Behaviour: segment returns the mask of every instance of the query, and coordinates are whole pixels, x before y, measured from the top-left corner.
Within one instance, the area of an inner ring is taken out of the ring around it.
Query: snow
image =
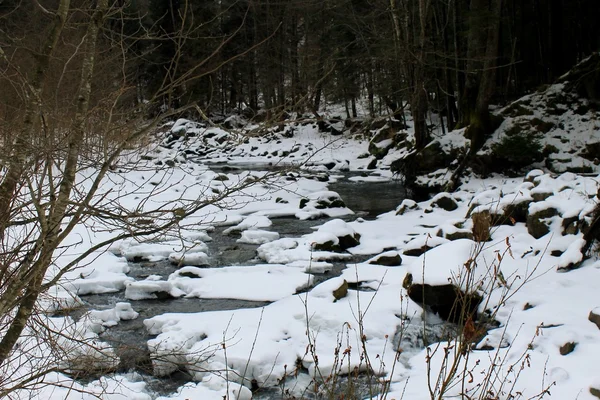
[[[236,241],[241,243],[254,244],[262,244],[270,242],[279,239],[279,235],[277,232],[273,232],[261,230],[246,230],[242,232],[241,238]]]
[[[228,383],[226,379],[215,379],[208,379],[199,384],[187,384],[179,389],[177,393],[169,396],[160,396],[155,400],[178,400],[201,399],[220,399],[225,398],[233,400],[252,400],[252,395],[251,390],[239,384],[231,382]]]
[[[198,268],[188,267],[178,270],[169,277],[168,281],[170,290],[175,289],[184,293],[186,297],[236,299],[254,301],[275,301],[294,294],[302,287],[312,282],[312,276],[306,274],[304,269],[281,265],[254,265],[250,266],[241,266],[217,268]]]
[[[164,293],[171,297],[179,297],[184,295],[185,293],[179,289],[173,286],[172,282],[160,280],[161,276],[149,276],[146,280],[127,283],[125,291],[125,298],[132,300],[153,299],[159,298],[159,293]]]
[[[122,302],[118,302],[113,309],[99,310],[91,310],[82,317],[83,320],[88,319],[85,324],[88,324],[88,328],[98,334],[102,332],[105,328],[117,325],[119,321],[136,319],[139,315],[136,311],[133,310],[130,303]]]
[[[242,231],[250,229],[264,228],[272,225],[272,222],[265,216],[258,215],[246,217],[243,221],[238,224],[227,229],[222,233],[227,234],[236,231]]]
[[[337,237],[352,236],[356,233],[352,227],[341,219],[335,219],[330,221],[329,221],[324,224],[318,228],[318,232],[331,234]]]
[[[203,251],[195,251],[193,252],[186,252],[185,254],[179,253],[171,253],[168,258],[171,262],[178,265],[201,266],[210,265],[210,259],[208,255]]]
[[[146,238],[130,238],[101,249],[64,276],[39,304],[42,320],[70,338],[53,338],[69,351],[69,357],[56,363],[72,370],[74,360],[113,370],[116,360],[113,347],[102,340],[102,333],[127,320],[138,318],[138,300],[168,296],[192,299],[233,299],[270,302],[266,307],[196,313],[165,313],[142,321],[149,334],[156,336],[147,341],[156,375],[165,376],[180,368],[188,371],[194,379],[174,393],[157,397],[135,374],[109,374],[85,384],[53,371],[43,378],[48,382],[60,382],[75,389],[45,386],[34,392],[18,392],[14,398],[58,399],[87,397],[75,391],[87,391],[107,399],[236,399],[250,399],[253,378],[260,387],[276,386],[287,373],[288,387],[298,397],[316,376],[367,369],[365,351],[382,379],[391,381],[387,398],[429,399],[428,371],[444,374],[444,348],[457,347],[457,342],[428,343],[428,347],[414,347],[422,338],[421,327],[442,325],[409,298],[401,283],[409,272],[414,282],[435,285],[453,284],[479,292],[485,299],[478,312],[492,312],[500,327],[490,330],[462,364],[473,373],[473,381],[465,380],[467,389],[474,391],[486,376],[497,376],[495,389],[506,380],[527,399],[554,382],[551,392],[555,398],[593,399],[589,387],[600,387],[596,368],[600,345],[600,330],[588,320],[589,312],[599,307],[600,260],[582,258],[583,233],[562,233],[562,222],[572,217],[590,223],[600,177],[567,173],[556,175],[537,168],[523,177],[471,178],[452,195],[459,207],[451,212],[432,206],[433,199],[421,202],[405,199],[397,208],[370,220],[358,218],[346,207],[324,207],[320,203],[340,200],[339,195],[305,172],[272,173],[270,180],[244,189],[218,204],[208,204],[180,222],[174,231]],[[236,155],[216,139],[233,136],[221,128],[205,128],[181,118],[170,130],[198,134],[157,153],[156,159],[176,159],[184,149],[215,147],[214,156],[175,166],[167,172],[156,172],[152,160],[147,171],[132,171],[126,177],[114,171],[106,199],[140,212],[209,196],[248,179],[264,178],[268,171],[248,171],[242,168],[252,163],[288,165],[310,162],[316,171],[330,171],[323,165],[331,161],[333,172],[347,168],[364,171],[369,160],[356,157],[366,152],[369,141],[344,135],[334,142],[310,126],[297,125],[294,138],[281,138],[281,143],[255,138],[239,145]],[[529,213],[554,208],[559,212],[550,222],[550,234],[536,241],[522,223],[492,227],[490,241],[482,244],[468,239],[450,240],[441,236],[473,229],[468,213],[491,209],[499,213],[518,202],[530,202]],[[240,233],[239,244],[255,245],[260,264],[214,267],[210,231],[215,243],[221,226],[225,235]],[[88,248],[122,231],[92,221],[77,228],[67,241],[72,246],[57,258],[52,275]],[[131,301],[103,310],[90,310],[76,321],[71,318],[47,316],[81,306],[86,295],[120,291]],[[273,218],[281,216],[303,220],[327,216],[313,232],[292,237],[276,232]],[[131,276],[130,262],[158,263],[167,260],[176,265],[165,274],[142,277]],[[360,234],[360,244],[343,252],[315,251],[314,243],[339,242],[340,236]],[[37,357],[53,353],[48,343],[30,341],[35,336],[30,329],[23,339],[23,349],[32,349]],[[463,148],[469,144],[459,130],[439,139],[443,147]],[[19,370],[16,363],[1,374],[17,380],[35,367],[32,361]],[[403,265],[391,267],[368,263],[380,257],[402,255]],[[240,166],[241,170],[212,172],[200,161]],[[380,169],[361,180],[390,179],[391,172]],[[334,269],[342,273],[302,292]],[[577,343],[573,352],[561,356],[559,348],[569,342]],[[348,295],[337,299],[333,292],[348,282]],[[299,151],[269,158],[258,154],[287,151],[298,147]],[[404,255],[405,250],[431,248],[418,257]],[[349,349],[343,364],[339,365],[339,349]],[[461,385],[456,385],[445,397],[458,396]],[[155,224],[175,213],[165,213],[149,222]],[[94,347],[77,346],[80,341],[94,343]],[[395,340],[403,349],[397,360]],[[579,269],[566,272],[565,268],[580,263]],[[315,157],[300,156],[311,148]],[[397,333],[404,328],[404,339]]]
[[[315,232],[317,233],[306,235],[302,239],[284,238],[268,243],[261,245],[257,250],[258,256],[269,263],[283,264],[287,264],[300,261],[307,261],[314,260],[319,261],[330,260],[347,259],[351,257],[350,254],[325,251],[313,251],[314,243],[324,243],[330,240],[334,241],[335,245],[339,240],[336,236],[328,232]]]

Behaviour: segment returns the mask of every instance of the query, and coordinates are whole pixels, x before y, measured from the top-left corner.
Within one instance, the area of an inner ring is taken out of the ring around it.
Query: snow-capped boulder
[[[396,215],[402,215],[406,213],[407,211],[412,210],[418,210],[419,208],[418,204],[413,200],[409,199],[404,199],[401,204],[397,207],[396,211]]]
[[[590,311],[588,318],[589,321],[593,323],[600,329],[600,307],[597,307]]]
[[[197,266],[206,266],[210,265],[210,258],[205,252],[201,251],[194,251],[196,252],[180,253],[180,252],[169,254],[169,260],[172,264],[176,265]]]
[[[432,199],[431,206],[434,207],[440,208],[447,211],[453,211],[458,208],[458,204],[454,198],[448,193],[443,192],[438,194]]]
[[[400,255],[397,251],[388,251],[377,255],[367,262],[370,264],[373,264],[385,266],[400,266],[402,263],[402,259]]]
[[[451,322],[460,323],[464,322],[469,319],[477,320],[477,310],[479,305],[483,300],[482,296],[475,292],[465,293],[458,287],[452,284],[434,285],[413,282],[413,275],[408,272],[403,282],[403,286],[411,300],[427,308],[444,320]]]
[[[530,235],[537,239],[538,239],[550,232],[550,226],[549,228],[551,218],[560,215],[557,209],[553,207],[549,206],[545,208],[537,203],[533,203],[538,205],[538,207],[529,207],[529,214],[527,218],[527,228]]]
[[[313,243],[313,248],[318,251],[342,251],[360,244],[360,235],[344,221],[339,219],[335,219],[327,222],[322,226],[319,229],[315,234],[311,235],[311,239]]]
[[[186,294],[179,289],[173,286],[171,282],[158,280],[161,277],[151,276],[143,281],[129,282],[126,284],[125,297],[131,300],[154,299],[162,300],[180,297]]]

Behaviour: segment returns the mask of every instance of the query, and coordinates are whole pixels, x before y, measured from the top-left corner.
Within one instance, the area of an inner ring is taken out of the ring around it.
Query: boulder
[[[210,266],[210,259],[208,255],[203,251],[193,251],[195,252],[183,253],[173,253],[169,256],[169,260],[172,265],[199,266]]]
[[[202,278],[202,274],[199,268],[195,267],[184,267],[174,272],[176,273],[173,274],[181,277],[185,277],[193,279],[197,279]]]
[[[334,219],[322,225],[317,232],[312,235],[313,245],[313,249],[319,251],[327,251],[338,252],[343,251],[349,248],[354,247],[360,244],[360,234],[358,233],[344,221],[339,219]]]
[[[388,153],[391,148],[393,148],[396,142],[396,131],[392,128],[384,128],[379,131],[373,138],[369,144],[368,149],[369,153],[373,155],[377,159],[381,159],[385,157]]]
[[[562,230],[562,235],[575,235],[580,232],[579,231],[580,227],[580,222],[578,216],[574,216],[572,217],[568,217],[563,219],[561,224]]]
[[[348,283],[345,279],[342,284],[336,289],[332,292],[335,299],[335,301],[339,300],[347,296],[348,292],[348,287],[349,287]]]
[[[154,299],[161,300],[167,300],[183,296],[185,293],[179,289],[173,286],[171,282],[156,280],[158,276],[150,276],[145,281],[126,282],[125,298],[132,300]]]
[[[320,243],[314,243],[312,247],[314,251],[316,251],[338,252],[342,250],[341,249],[336,242],[337,241],[331,240],[330,240]]]
[[[506,221],[510,221],[512,223],[520,222],[522,223],[526,223],[528,215],[528,211],[531,200],[525,199],[521,201],[515,202],[509,204],[504,207],[504,216]]]
[[[434,247],[429,246],[426,244],[422,246],[414,248],[406,249],[403,252],[404,255],[417,257],[428,251],[432,249]]]
[[[450,194],[444,192],[440,193],[434,197],[431,203],[431,206],[443,209],[447,211],[455,211],[458,207],[457,201],[453,199]]]
[[[559,78],[558,82],[565,82],[565,90],[573,90],[581,97],[594,101],[600,101],[600,53],[592,53],[591,55],[583,60],[568,72]]]
[[[589,321],[593,323],[600,329],[600,307],[597,307],[590,311],[588,318]]]
[[[151,356],[149,350],[145,347],[135,347],[126,345],[117,346],[116,353],[119,358],[119,363],[116,371],[126,373],[132,370],[136,370],[141,371],[147,374],[152,374],[153,370]]]
[[[581,155],[584,158],[590,161],[592,161],[597,160],[600,156],[600,142],[595,142],[591,143],[587,143],[584,150]]]
[[[402,263],[402,259],[400,255],[397,251],[389,251],[381,254],[375,257],[368,262],[370,264],[380,265],[387,266],[400,266]]]
[[[567,355],[573,352],[575,349],[577,345],[577,343],[573,342],[568,342],[559,347],[559,351],[562,356]]]
[[[394,161],[391,165],[392,172],[401,173],[408,177],[409,176],[414,178],[415,176],[432,172],[447,167],[452,161],[456,159],[457,154],[445,153],[439,141],[433,141],[419,152],[411,154],[410,156]]]
[[[474,236],[472,232],[466,229],[457,229],[456,231],[444,233],[443,237],[451,241],[457,240],[464,239],[474,240]]]
[[[485,208],[487,207],[480,208],[481,205],[477,203],[473,203],[470,207],[466,215],[467,218],[471,217],[475,214],[484,213],[489,215],[490,221],[490,226],[512,225],[511,221],[506,216],[503,210],[497,208]]]
[[[369,170],[373,170],[377,168],[377,158],[373,158],[369,163],[367,166],[368,171]]]
[[[538,202],[546,200],[548,198],[554,194],[552,192],[540,191],[532,191],[531,194],[532,197],[535,202]]]
[[[358,233],[354,233],[354,234],[345,235],[345,236],[338,237],[339,241],[339,245],[342,250],[345,250],[352,247],[358,246],[360,243],[360,239],[361,235]]]
[[[416,237],[407,243],[403,251],[403,254],[409,256],[419,256],[428,251],[442,244],[450,242],[446,239],[438,236],[421,235]]]
[[[415,210],[419,209],[419,207],[417,203],[413,200],[409,199],[404,199],[401,204],[396,210],[396,215],[402,215],[409,210]]]
[[[420,324],[408,323],[403,322],[397,326],[392,342],[395,350],[403,353],[407,348],[420,349],[433,344],[447,340],[448,336],[454,337],[458,337],[458,333],[455,326],[448,324]],[[410,318],[407,315],[403,318]]]
[[[414,284],[412,274],[408,273],[403,282],[403,286],[407,291],[409,297],[415,302],[429,309],[443,319],[450,322],[457,323],[463,323],[468,320],[473,320],[477,319],[477,308],[484,298],[476,293],[465,293],[459,288],[451,284],[441,285]]]
[[[549,233],[550,229],[549,228],[548,219],[558,215],[559,213],[557,209],[553,207],[549,207],[529,214],[526,222],[528,233],[535,238],[538,239]]]
[[[541,176],[544,175],[544,171],[540,169],[536,169],[532,170],[528,173],[527,174],[523,181],[526,182],[534,183],[535,186],[536,182],[536,178]]]
[[[316,209],[339,208],[345,208],[346,206],[344,202],[338,194],[334,192],[328,191],[313,194],[310,198],[304,198],[300,199],[299,206],[300,209],[303,209],[307,207]]]

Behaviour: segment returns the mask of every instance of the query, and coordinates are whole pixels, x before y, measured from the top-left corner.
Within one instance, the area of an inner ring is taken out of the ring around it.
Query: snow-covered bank
[[[76,332],[61,347],[68,348],[82,339],[95,345],[95,353],[81,353],[110,373],[119,366],[111,347],[102,341],[102,331],[127,318],[135,318],[137,299],[184,297],[197,300],[218,298],[273,301],[263,309],[246,309],[188,314],[172,312],[144,320],[144,325],[153,338],[148,341],[154,374],[164,376],[180,368],[190,372],[193,381],[168,398],[248,399],[252,389],[282,385],[298,398],[319,376],[373,371],[378,390],[389,380],[389,398],[429,399],[438,375],[463,384],[450,385],[446,396],[458,396],[460,391],[492,390],[501,399],[520,392],[527,399],[551,386],[551,393],[561,398],[591,399],[590,388],[598,387],[594,368],[600,333],[595,321],[600,263],[595,259],[581,260],[582,233],[597,201],[598,178],[569,173],[556,176],[537,169],[522,178],[468,178],[456,193],[442,193],[425,202],[406,201],[372,221],[357,217],[328,185],[322,172],[333,171],[327,178],[334,181],[336,169],[368,167],[362,155],[368,144],[343,136],[344,144],[330,152],[321,152],[317,172],[282,171],[261,182],[267,171],[223,170],[216,172],[182,157],[171,168],[164,165],[184,149],[151,149],[145,171],[114,172],[106,199],[131,209],[150,209],[182,198],[207,197],[250,179],[258,182],[218,204],[210,204],[183,220],[178,232],[140,241],[129,239],[120,241],[65,276],[59,288],[42,305],[49,314],[79,305],[78,295],[122,291],[131,303],[111,310],[93,311],[83,320],[52,316],[52,324],[64,332]],[[412,300],[403,284],[411,273],[411,284],[443,285],[460,284],[468,265],[473,287],[484,297],[477,314],[493,315],[499,326],[484,334],[463,362],[466,378],[445,376],[444,341],[447,325]],[[61,374],[49,374],[46,379],[98,394],[98,387],[106,388],[101,398],[155,398],[136,374],[111,374],[85,386]],[[242,265],[213,266],[210,245],[216,226],[227,226],[222,234],[239,235],[239,243],[254,243],[259,261]],[[57,269],[88,247],[119,231],[92,222],[78,227],[70,241],[74,246],[57,260]],[[273,218],[283,216],[299,220],[324,217],[323,224],[305,235],[284,236],[273,230]],[[302,294],[297,292],[333,266],[355,255],[365,256],[366,262],[348,264],[340,277],[331,278]],[[71,390],[47,387],[32,394],[38,398],[81,398]],[[483,237],[473,222],[479,217],[492,225],[489,241],[482,244],[472,240]],[[130,262],[148,263],[148,275],[138,280],[129,275]],[[264,143],[249,139],[250,153],[264,153],[268,146],[284,146],[273,140]],[[152,274],[152,265],[159,262],[173,263],[173,274]],[[295,137],[298,147],[308,149],[315,136]],[[214,139],[209,129],[190,137],[195,140]],[[376,168],[371,177],[385,178],[390,171]],[[242,153],[228,162],[255,160]],[[54,350],[43,346],[38,349],[42,357]],[[142,193],[156,194],[146,202]]]
[[[560,205],[556,215],[542,218],[540,223],[548,227],[548,233],[536,238],[529,232],[535,224],[508,219],[492,228],[491,239],[476,256],[477,280],[485,300],[480,309],[481,314],[489,310],[500,324],[481,340],[466,363],[465,370],[472,374],[465,377],[465,386],[453,386],[446,395],[458,395],[460,390],[476,391],[489,374],[495,375],[486,388],[503,397],[521,392],[527,399],[548,389],[561,398],[592,398],[588,389],[597,383],[593,365],[598,350],[599,328],[587,319],[597,304],[596,282],[600,279],[600,267],[595,259],[586,260],[580,268],[569,272],[560,272],[565,263],[577,261],[577,251],[571,248],[578,244],[581,233],[564,230],[573,215],[581,223],[589,219],[597,188],[596,179],[567,174],[556,177],[536,172],[528,176],[525,183],[522,179],[472,180],[452,197],[458,207],[450,212],[437,205],[435,200],[420,203],[402,213],[390,212],[373,221],[355,221],[349,226],[361,235],[361,244],[348,250],[359,253],[374,254],[391,247],[403,251],[421,247],[410,246],[414,241],[436,248],[419,257],[403,255],[403,266],[389,267],[367,264],[350,265],[342,277],[322,284],[307,294],[289,297],[261,310],[211,313],[194,317],[173,314],[154,318],[146,322],[151,332],[159,335],[149,343],[158,356],[172,351],[156,344],[189,342],[185,352],[186,366],[201,351],[222,342],[224,337],[236,344],[227,348],[228,367],[248,380],[255,380],[261,384],[275,384],[287,371],[282,367],[293,365],[299,358],[310,374],[315,374],[314,362],[306,351],[308,343],[307,330],[315,335],[319,354],[319,368],[328,373],[338,367],[334,356],[340,333],[348,326],[353,351],[348,353],[350,368],[361,367],[360,322],[366,339],[367,352],[383,363],[382,374],[392,381],[391,398],[429,399],[427,377],[431,369],[435,377],[443,370],[444,353],[441,349],[430,359],[426,351],[402,353],[401,362],[390,376],[396,353],[392,339],[404,318],[411,319],[419,325],[422,309],[408,299],[402,285],[407,270],[430,285],[444,284],[457,279],[477,245],[469,239],[458,239],[452,236],[457,225],[466,232],[472,229],[471,219],[465,216],[484,210],[500,215],[524,198],[528,203],[528,215],[532,216],[551,205]],[[333,293],[345,280],[354,286],[376,288],[376,293],[350,289],[347,297],[337,300]],[[225,368],[224,352],[216,352],[213,358],[216,367]],[[564,346],[573,342],[574,350],[568,353]],[[201,373],[195,378],[211,380],[208,375]],[[533,194],[545,192],[543,200]],[[305,253],[309,259],[311,250],[306,248]]]

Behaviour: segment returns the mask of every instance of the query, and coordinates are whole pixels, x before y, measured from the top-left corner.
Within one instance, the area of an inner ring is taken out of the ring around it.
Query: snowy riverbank
[[[473,269],[478,291],[485,297],[478,312],[493,314],[500,326],[486,333],[463,363],[445,397],[490,389],[500,398],[518,394],[529,399],[549,389],[555,398],[593,399],[590,388],[600,388],[594,364],[600,349],[600,324],[592,311],[600,305],[596,287],[600,279],[600,263],[593,257],[574,270],[569,269],[581,261],[581,230],[597,201],[598,178],[568,173],[556,176],[536,169],[526,177],[511,178],[467,179],[458,191],[418,203],[407,199],[395,209],[372,220],[356,217],[337,194],[327,189],[338,171],[363,171],[356,179],[373,181],[390,179],[389,158],[381,158],[376,169],[369,170],[368,141],[344,136],[337,139],[308,128],[289,137],[251,138],[232,147],[231,136],[218,128],[203,129],[181,120],[171,130],[184,126],[187,139],[165,140],[166,147],[151,147],[143,157],[145,168],[125,173],[114,171],[106,199],[131,209],[159,206],[178,199],[200,197],[223,192],[246,180],[259,180],[218,204],[210,204],[187,217],[173,236],[154,237],[141,243],[131,239],[116,243],[64,277],[59,288],[42,304],[49,313],[40,317],[76,339],[63,338],[62,348],[71,349],[60,366],[73,369],[85,363],[110,371],[119,365],[110,346],[102,343],[102,331],[126,319],[136,318],[136,300],[156,297],[223,298],[273,302],[264,308],[184,314],[168,313],[143,321],[152,338],[147,342],[156,376],[184,368],[194,380],[176,393],[159,399],[222,399],[250,399],[252,388],[284,386],[292,396],[302,396],[314,376],[373,370],[379,390],[383,381],[389,381],[388,399],[429,399],[438,377],[447,378],[445,343],[422,349],[422,327],[443,326],[442,321],[409,299],[403,284],[407,273],[429,285],[457,283],[477,248]],[[86,385],[54,372],[45,378],[66,387],[45,386],[33,394],[39,399],[88,398],[79,391],[90,391],[105,399],[155,399],[137,373],[112,374]],[[206,248],[216,225],[240,232],[240,243],[257,244],[257,263],[213,268]],[[77,321],[51,314],[82,302],[77,295],[123,291],[130,301],[111,311],[93,312]],[[58,259],[57,269],[88,247],[118,231],[90,224],[78,227],[70,242],[76,244]],[[273,219],[282,217],[301,219],[328,218],[314,232],[296,237],[283,237],[271,229]],[[128,276],[128,261],[156,262],[167,259],[181,264],[170,276],[152,275],[136,280]],[[368,261],[348,264],[340,277],[329,279],[305,293],[295,294],[318,274],[326,273],[334,261],[343,261],[354,255],[363,255]],[[493,224],[490,240],[481,247],[473,240],[473,214],[488,212]],[[261,182],[267,171],[244,170],[243,165],[268,163],[279,166],[310,163],[310,172],[283,169]],[[34,346],[39,356],[52,353],[51,340],[24,339],[23,354]],[[39,367],[39,359],[30,359],[6,374],[14,376]],[[241,169],[212,171],[206,161],[224,163]],[[153,193],[151,200],[140,204],[142,193]],[[79,344],[93,340],[95,348]],[[203,154],[200,146],[213,152]]]

